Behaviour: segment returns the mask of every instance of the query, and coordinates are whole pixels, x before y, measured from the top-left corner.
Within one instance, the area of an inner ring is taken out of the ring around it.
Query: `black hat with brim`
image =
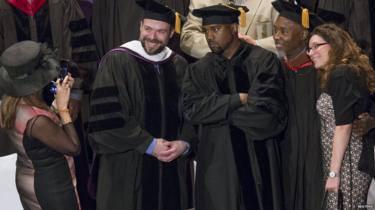
[[[239,6],[231,4],[227,5],[221,4],[217,4],[219,5],[214,5],[198,9],[194,9],[192,13],[195,16],[202,18],[202,24],[204,25],[217,24],[226,24],[239,23],[239,17],[241,13],[240,10],[242,9],[245,13],[249,11],[247,7],[243,6]]]
[[[59,66],[57,61],[52,57],[52,52],[40,44],[32,41],[23,41],[12,45],[4,51],[0,58],[0,88],[6,95],[18,97],[32,94],[40,90],[58,76],[58,70]]]

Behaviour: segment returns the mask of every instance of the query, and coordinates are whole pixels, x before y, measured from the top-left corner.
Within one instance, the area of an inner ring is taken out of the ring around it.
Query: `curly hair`
[[[309,37],[310,39],[313,35],[317,35],[324,39],[326,42],[330,44],[331,48],[328,53],[329,57],[328,63],[324,67],[320,69],[320,84],[322,89],[325,89],[328,79],[332,70],[338,65],[344,65],[348,66],[358,74],[364,75],[366,79],[367,87],[371,93],[375,93],[375,74],[374,70],[371,65],[369,59],[367,55],[363,53],[361,49],[351,37],[348,32],[333,24],[322,24],[314,29],[311,33]]]

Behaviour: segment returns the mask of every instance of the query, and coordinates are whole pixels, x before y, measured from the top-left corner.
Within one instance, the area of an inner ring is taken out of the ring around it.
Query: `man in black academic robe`
[[[309,23],[302,21],[303,11],[303,7],[291,3],[280,1],[274,1],[272,4],[279,13],[279,15],[274,25],[274,38],[277,50],[281,58],[284,67],[285,83],[285,91],[287,99],[288,109],[288,125],[283,139],[280,144],[281,161],[282,165],[285,209],[292,210],[314,210],[321,209],[324,192],[324,180],[320,133],[320,118],[316,109],[316,102],[320,94],[318,72],[314,67],[312,62],[306,53],[307,49],[308,33],[316,27],[326,21],[342,22],[344,17],[340,14],[325,10],[318,10],[318,15],[308,10]]]
[[[286,122],[286,116],[282,70],[279,60],[276,55],[259,47],[241,42],[238,38],[238,17],[240,13],[234,6],[216,5],[195,10],[192,14],[203,18],[203,28],[210,48],[213,53],[209,53],[200,60],[190,66],[184,78],[183,87],[183,97],[184,117],[198,128],[199,134],[199,140],[196,159],[197,163],[195,188],[196,210],[236,210],[283,209],[280,166],[278,146],[278,135],[284,130]]]
[[[188,151],[187,139],[181,137],[182,120],[179,108],[180,85],[183,73],[187,65],[186,61],[167,47],[168,40],[173,34],[173,28],[175,21],[175,15],[170,9],[152,1],[141,5],[146,9],[140,28],[140,41],[132,41],[112,50],[105,55],[100,63],[91,98],[89,124],[89,135],[92,147],[100,157],[98,177],[97,200],[97,210],[185,210],[191,208],[191,190],[192,184],[189,161],[186,157],[177,158]]]
[[[321,208],[324,191],[323,186],[323,177],[322,154],[320,143],[320,119],[316,109],[316,102],[320,94],[319,89],[318,74],[306,52],[308,30],[323,22],[314,14],[310,13],[310,24],[307,26],[302,25],[301,21],[302,11],[301,7],[288,2],[276,1],[272,3],[279,15],[274,25],[274,38],[277,50],[283,62],[285,79],[285,90],[288,107],[288,125],[283,139],[280,144],[280,148],[282,168],[285,209],[292,210],[315,210]]]
[[[97,63],[98,56],[96,50],[94,39],[77,1],[73,0],[0,0],[0,54],[8,47],[14,43],[26,40],[32,40],[38,42],[45,43],[54,50],[58,59],[66,59],[73,60],[80,65],[82,71],[86,70],[85,74],[94,74]]]

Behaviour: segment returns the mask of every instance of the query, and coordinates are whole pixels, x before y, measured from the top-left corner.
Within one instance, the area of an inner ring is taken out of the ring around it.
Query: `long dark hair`
[[[14,126],[17,110],[21,102],[31,106],[39,107],[38,108],[47,110],[49,109],[46,103],[42,100],[41,99],[40,95],[41,95],[40,91],[37,92],[28,96],[18,97],[4,95],[2,99],[1,106],[1,125],[2,127],[10,129],[14,127]]]
[[[346,65],[359,74],[363,74],[366,79],[366,83],[368,88],[371,93],[375,93],[375,72],[370,64],[369,57],[365,54],[362,51],[351,37],[348,32],[333,24],[324,24],[315,28],[309,36],[317,35],[324,39],[328,43],[330,44],[331,48],[328,54],[329,58],[328,62],[320,71],[320,80],[321,88],[325,89],[327,81],[332,70],[338,65]]]

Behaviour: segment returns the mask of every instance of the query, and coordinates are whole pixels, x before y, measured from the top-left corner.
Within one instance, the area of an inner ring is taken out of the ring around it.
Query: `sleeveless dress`
[[[51,209],[56,210],[71,210],[80,209],[78,195],[76,189],[76,180],[74,168],[74,161],[72,157],[64,155],[50,148],[38,140],[26,135],[25,136],[27,122],[34,117],[39,115],[43,115],[48,117],[58,124],[59,120],[55,114],[38,108],[26,105],[19,105],[17,110],[14,129],[7,131],[17,151],[18,155],[16,165],[16,183],[21,202],[25,210],[38,210],[42,209],[47,210]]]
[[[327,91],[322,92],[317,102],[317,109],[321,118],[321,144],[323,152],[323,166],[326,177],[328,177],[332,152],[332,146],[335,126],[349,124],[353,122],[359,114],[366,112],[367,104],[366,100],[368,93],[365,81],[351,70],[347,68],[340,68],[333,71],[327,85]],[[370,176],[358,170],[358,164],[362,148],[362,137],[352,131],[348,145],[345,152],[340,171],[340,189],[342,193],[342,200],[339,200],[338,194],[333,192],[327,193],[325,209],[336,210],[340,205],[342,209],[348,210],[353,209],[357,209],[362,205],[366,205],[367,194],[371,180]]]

